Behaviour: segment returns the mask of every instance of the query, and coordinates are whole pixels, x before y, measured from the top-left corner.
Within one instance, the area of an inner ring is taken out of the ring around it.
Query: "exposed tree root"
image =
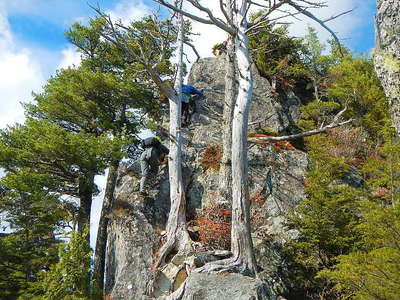
[[[247,268],[245,264],[244,265],[242,259],[237,257],[232,257],[234,258],[230,258],[212,262],[208,263],[201,267],[194,270],[192,271],[195,273],[210,273],[214,272],[218,273],[225,272],[235,272],[243,274],[249,273]]]
[[[166,257],[174,250],[178,251],[176,255],[185,255],[191,253],[193,250],[193,246],[192,241],[188,233],[185,229],[180,229],[181,232],[176,234],[167,234],[167,240],[164,245],[160,248],[157,260],[153,266],[153,270],[157,270],[158,268],[163,266],[166,262]]]
[[[196,268],[190,272],[197,273],[213,273],[232,272],[239,273],[245,275],[253,275],[255,274],[250,274],[249,270],[243,262],[241,258],[234,257],[236,258],[230,258],[208,263],[203,266],[204,267]],[[183,297],[186,288],[187,278],[178,289],[170,295],[165,298],[165,300],[179,300]],[[187,268],[188,274],[188,278],[190,275],[189,270]]]
[[[165,299],[166,300],[179,300],[183,297],[186,287],[186,282],[187,281],[183,282],[181,286],[174,292]]]
[[[160,248],[158,257],[154,265],[153,266],[153,271],[155,271],[161,266],[165,264],[165,259],[167,255],[171,252],[171,250],[175,248],[175,244],[176,242],[174,238],[169,238],[164,245]]]
[[[184,256],[190,254],[194,249],[193,244],[186,230],[181,230],[179,234],[172,234],[168,235],[167,240],[164,245],[160,248],[157,260],[156,261],[153,266],[153,279],[149,281],[147,285],[146,292],[147,295],[152,295],[157,278],[161,268],[167,263],[166,259],[168,255],[172,253],[175,249],[177,253],[173,256]],[[176,292],[182,289],[180,288],[169,296],[175,295],[179,295]],[[179,298],[167,298],[170,299],[181,299]],[[189,276],[189,271],[187,268],[187,272]],[[184,286],[185,282],[181,285]]]

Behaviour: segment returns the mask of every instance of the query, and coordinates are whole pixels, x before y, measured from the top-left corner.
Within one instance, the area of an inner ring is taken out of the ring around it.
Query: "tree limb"
[[[298,11],[310,18],[318,23],[324,28],[332,35],[338,46],[339,51],[342,56],[344,56],[339,38],[337,37],[336,33],[331,30],[325,23],[326,21],[321,20],[315,16],[315,15],[293,2],[293,0],[288,0],[287,3]],[[309,4],[309,2],[303,1]],[[312,3],[311,4],[316,5],[315,3]],[[330,21],[330,19],[327,20]]]
[[[350,10],[340,13],[336,15],[331,16],[330,18],[323,20],[324,23],[328,22],[337,18],[348,13],[352,12],[355,9],[350,9]]]
[[[205,24],[214,25],[229,33],[230,34],[234,35],[237,31],[232,27],[227,24],[220,19],[215,17],[209,9],[203,6],[201,6],[197,0],[188,0],[188,2],[192,4],[195,7],[202,11],[206,12],[208,15],[209,19],[199,17],[184,10],[179,8],[176,6],[167,2],[164,0],[152,0],[166,7],[191,19],[199,22]]]
[[[200,56],[197,50],[194,45],[190,42],[188,41],[184,41],[185,44],[191,47],[194,52],[195,53],[197,57],[196,62],[199,61],[200,57]]]
[[[332,123],[328,125],[321,128],[297,134],[275,137],[271,136],[261,137],[249,137],[248,140],[249,142],[256,143],[262,141],[277,141],[290,140],[298,138],[310,136],[318,134],[327,132],[328,130],[348,124],[354,121],[354,119],[350,119],[345,121],[337,123]]]

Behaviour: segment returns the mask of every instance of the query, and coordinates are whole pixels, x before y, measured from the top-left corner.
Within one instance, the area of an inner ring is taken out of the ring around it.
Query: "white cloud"
[[[38,91],[44,82],[44,77],[40,66],[33,57],[29,49],[16,47],[11,33],[10,28],[4,13],[0,12],[0,83],[0,128],[4,128],[6,125],[10,125],[16,122],[20,122],[24,120],[23,110],[19,102],[26,102],[32,99],[31,91]]]
[[[200,57],[208,57],[212,56],[211,50],[213,45],[221,42],[227,39],[227,33],[221,29],[213,25],[208,25],[193,21],[192,24],[193,32],[201,34],[198,36],[193,36],[193,43],[199,53]],[[215,15],[223,19],[222,13],[219,8],[219,1],[202,1],[202,4],[212,10]],[[193,14],[200,16],[206,16],[203,14],[199,14],[198,10],[192,6],[188,5],[187,9]],[[192,50],[186,49],[189,55],[189,58],[191,62],[195,61],[195,55]]]
[[[57,70],[61,68],[65,69],[69,67],[76,67],[80,65],[81,60],[81,56],[80,54],[74,46],[69,46],[69,47],[63,50],[62,51],[62,58],[60,62],[57,67]]]
[[[142,1],[122,0],[111,10],[107,12],[113,20],[120,20],[125,24],[131,21],[140,19],[146,15],[150,14],[151,10],[149,6],[145,5]]]

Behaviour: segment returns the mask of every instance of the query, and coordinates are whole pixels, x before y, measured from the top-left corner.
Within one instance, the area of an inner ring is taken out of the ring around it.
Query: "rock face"
[[[272,295],[270,293],[266,284],[259,280],[235,274],[210,275],[204,274],[193,274],[188,280],[186,284],[186,291],[181,300],[190,300],[194,299],[203,300],[213,299],[224,300],[266,300],[271,299]]]
[[[376,31],[376,48],[374,54],[375,67],[391,106],[392,118],[395,127],[398,134],[400,134],[400,2],[397,0],[377,0]]]
[[[165,200],[164,192],[168,194],[168,186],[163,186],[161,191],[151,197],[141,198],[137,193],[138,187],[138,183],[136,174],[128,174],[121,178],[116,194],[116,199],[109,217],[106,263],[105,290],[107,295],[111,295],[111,299],[148,299],[145,296],[149,281],[153,278],[152,268],[154,253],[159,246],[159,234],[157,234],[157,229],[164,228],[166,223],[169,210],[169,202]],[[166,182],[167,174],[162,173],[161,178],[162,182]]]
[[[236,274],[221,276],[192,274],[187,279],[187,289],[183,299],[274,299],[285,289],[280,277],[284,267],[278,250],[288,241],[297,235],[284,227],[284,217],[305,197],[303,187],[304,176],[308,163],[306,154],[288,143],[251,145],[249,149],[249,186],[252,214],[252,235],[258,262],[260,266],[260,277],[266,285],[256,280]],[[107,293],[114,299],[152,299],[144,295],[147,284],[152,278],[151,266],[154,261],[154,253],[159,248],[160,232],[165,228],[169,207],[169,188],[167,168],[162,169],[161,174],[150,189],[150,197],[143,199],[137,195],[139,174],[137,165],[133,164],[128,174],[121,177],[116,195],[117,204],[110,216],[106,278]],[[222,131],[221,132],[224,94],[225,59],[221,56],[216,58],[205,58],[194,64],[189,75],[188,83],[204,91],[206,98],[197,103],[197,112],[192,118],[192,123],[189,128],[183,128],[183,163],[189,218],[202,213],[205,209],[216,206],[215,199],[218,192],[218,150],[221,145]],[[293,93],[275,96],[267,79],[261,78],[254,69],[254,97],[250,117],[250,130],[264,128],[278,132],[285,131],[289,125],[298,120],[300,115],[300,101]],[[162,297],[179,287],[175,283],[165,278],[159,284],[159,289],[152,292],[152,297]],[[175,266],[169,265],[165,274],[181,272]],[[215,156],[206,157],[210,153]]]

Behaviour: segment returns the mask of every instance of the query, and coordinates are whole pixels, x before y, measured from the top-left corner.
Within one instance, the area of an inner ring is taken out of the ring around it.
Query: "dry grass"
[[[261,144],[259,145],[266,144],[273,144],[273,149],[274,151],[279,153],[280,152],[283,150],[293,150],[297,149],[287,140],[279,141],[270,141],[256,140],[251,142],[255,144]],[[266,137],[271,137],[273,136],[269,135],[258,133],[252,133],[248,136],[253,138],[256,137],[261,137],[259,138]]]
[[[288,141],[276,141],[278,142],[274,142],[273,150],[278,153],[282,151],[283,150],[295,150],[295,147]]]

